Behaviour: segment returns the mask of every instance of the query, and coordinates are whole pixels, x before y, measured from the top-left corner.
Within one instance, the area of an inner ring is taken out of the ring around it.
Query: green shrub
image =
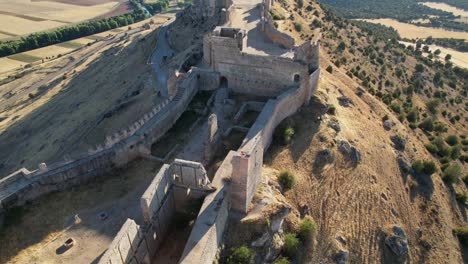
[[[456,193],[456,200],[461,203],[463,204],[467,204],[466,203],[468,199],[468,195],[465,193]]]
[[[336,107],[333,105],[329,105],[328,108],[327,113],[331,115],[335,115],[336,113]]]
[[[300,243],[299,239],[297,238],[295,234],[290,233],[286,233],[284,236],[284,241],[283,250],[285,254],[286,255],[292,258],[293,257],[297,254],[297,251],[299,247]]]
[[[466,186],[467,184],[468,186],[468,175],[465,175],[463,178],[463,180]]]
[[[295,132],[294,128],[289,126],[285,128],[283,132],[283,140],[284,144],[289,144],[291,142],[293,135],[294,137]]]
[[[281,257],[277,259],[273,264],[290,264],[290,262],[287,258],[283,257]]]
[[[453,231],[457,236],[460,242],[464,245],[468,245],[468,227],[456,227],[458,228],[454,228]]]
[[[333,67],[331,65],[327,67],[326,70],[327,71],[330,73],[334,72],[333,71]]]
[[[432,119],[430,118],[425,119],[424,121],[419,124],[419,128],[420,128],[426,131],[430,132],[434,130],[434,124]]]
[[[305,218],[301,223],[299,227],[298,235],[301,240],[301,241],[305,242],[310,240],[313,234],[316,230],[317,229],[316,224],[313,220],[309,218]]]
[[[457,136],[455,135],[451,135],[447,136],[445,140],[450,146],[454,146],[458,144],[459,142],[459,140]]]
[[[413,162],[412,167],[414,171],[418,174],[421,174],[422,173],[424,168],[424,164],[423,161],[419,160],[417,160]]]
[[[298,22],[294,22],[294,27],[297,32],[301,32],[303,28],[302,24]]]
[[[232,252],[231,256],[228,259],[227,263],[230,264],[246,264],[251,263],[253,256],[253,254],[249,248],[245,246],[240,246],[240,247],[233,249]]]
[[[437,171],[437,167],[434,161],[424,161],[423,163],[424,169],[423,167],[423,172],[428,175],[431,175]]]
[[[453,183],[458,182],[462,172],[462,170],[461,166],[457,163],[454,163],[450,165],[443,171],[443,178],[446,182]]]
[[[287,191],[291,189],[295,185],[296,181],[295,175],[292,173],[288,171],[283,171],[279,173],[278,180],[284,191]]]
[[[429,143],[425,145],[426,149],[432,154],[437,154],[439,150],[438,150],[437,146],[431,143]]]
[[[440,162],[443,164],[447,164],[451,161],[450,160],[448,157],[444,157],[440,159]]]
[[[428,109],[432,114],[436,114],[437,113],[437,109],[440,104],[440,101],[437,99],[433,99],[429,101],[426,104],[426,105]]]
[[[457,145],[455,146],[453,146],[450,151],[451,153],[451,158],[454,160],[458,159],[459,157],[460,159],[461,154],[461,150],[462,150],[461,146]]]

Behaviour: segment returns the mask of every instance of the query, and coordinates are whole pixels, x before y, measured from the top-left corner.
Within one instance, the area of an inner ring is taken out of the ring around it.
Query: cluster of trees
[[[394,28],[385,26],[380,24],[376,24],[364,21],[356,20],[352,20],[351,23],[356,26],[360,28],[368,34],[373,35],[376,39],[380,40],[399,39],[400,39],[400,35],[399,34]]]
[[[12,41],[0,42],[0,57],[8,56],[14,54],[51,45],[102,32],[119,27],[126,26],[142,20],[146,18],[146,14],[141,8],[137,8],[132,13],[99,20],[85,22],[71,26],[63,27],[47,32],[34,33],[26,37],[22,37],[21,39]]]
[[[420,24],[421,26],[440,27],[450,28],[457,30],[468,31],[468,25],[454,20],[456,17],[452,13],[432,8],[419,4],[420,0],[382,0],[378,1],[358,0],[322,0],[320,1],[335,8],[339,14],[347,18],[353,19],[360,18],[374,19],[377,18],[392,18],[404,22],[409,22],[418,19],[429,19],[431,23],[425,24]],[[463,0],[443,0],[443,2],[468,10],[467,1]]]
[[[148,3],[143,1],[141,4],[149,11],[149,13],[153,15],[163,11],[167,9],[169,6],[169,0],[160,0],[156,2]],[[136,0],[131,0],[134,1]]]
[[[450,48],[463,52],[468,52],[468,43],[467,41],[466,43],[464,39],[442,38],[436,38],[428,37],[428,38],[424,40],[424,44],[430,45],[433,44],[444,47],[449,48]]]

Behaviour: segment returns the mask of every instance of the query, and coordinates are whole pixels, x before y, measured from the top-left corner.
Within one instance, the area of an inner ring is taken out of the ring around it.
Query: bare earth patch
[[[382,19],[362,19],[365,21],[377,24],[382,24],[386,26],[392,27],[397,30],[402,37],[411,39],[420,38],[426,38],[430,36],[437,38],[455,38],[468,40],[468,32],[461,32],[451,31],[439,28],[423,27],[418,26],[406,23],[403,23],[393,19],[384,18]]]

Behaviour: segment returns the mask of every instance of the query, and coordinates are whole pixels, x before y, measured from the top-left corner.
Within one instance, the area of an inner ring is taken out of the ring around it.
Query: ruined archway
[[[295,83],[299,83],[300,81],[300,75],[299,74],[295,74],[293,78],[293,80]]]
[[[222,76],[220,78],[220,88],[228,88],[228,81],[226,77]]]

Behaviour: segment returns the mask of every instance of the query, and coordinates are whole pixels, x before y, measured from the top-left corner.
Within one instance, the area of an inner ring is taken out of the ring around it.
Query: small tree
[[[294,235],[296,234],[289,233],[286,233],[284,236],[284,241],[283,250],[285,254],[286,255],[290,257],[294,257],[297,253],[298,248],[300,243],[298,238]]]
[[[293,188],[296,182],[295,175],[292,173],[288,171],[283,171],[279,173],[278,180],[284,191],[287,191]]]
[[[457,163],[453,163],[446,168],[443,173],[443,178],[446,182],[451,183],[453,183],[458,182],[462,171],[461,168],[461,166]]]
[[[301,241],[306,242],[310,240],[317,227],[316,226],[315,222],[310,218],[305,218],[301,223],[299,227],[298,235],[301,240]]]
[[[437,167],[434,161],[424,161],[423,164],[424,165],[423,172],[428,175],[432,175],[433,174],[437,171]]]
[[[436,49],[434,52],[435,55],[438,56],[441,54],[441,50],[440,49]]]
[[[288,144],[291,142],[293,135],[294,137],[295,132],[294,128],[289,126],[283,131],[283,138],[284,144]]]
[[[447,54],[445,57],[445,61],[447,62],[451,60],[452,56],[451,54]]]
[[[423,172],[424,166],[423,161],[419,160],[417,160],[413,162],[412,167],[414,171],[418,174],[422,173]]]
[[[240,246],[242,247],[235,248],[232,252],[231,256],[228,259],[227,263],[230,264],[246,264],[251,263],[252,257],[253,259],[253,255],[251,251],[248,247],[244,246]]]
[[[433,100],[429,100],[426,104],[426,105],[428,109],[432,114],[436,114],[437,113],[437,109],[440,104],[440,101],[437,99],[431,99]]]
[[[327,72],[332,73],[333,73],[333,68],[331,65],[327,67],[326,70]]]
[[[456,227],[458,228],[454,228],[453,231],[457,236],[460,241],[463,245],[468,245],[468,227]]]
[[[287,258],[283,257],[281,257],[277,259],[274,263],[275,264],[290,264],[290,262]]]
[[[454,146],[458,144],[459,142],[459,140],[457,136],[455,135],[451,135],[447,136],[445,140],[450,146]]]

